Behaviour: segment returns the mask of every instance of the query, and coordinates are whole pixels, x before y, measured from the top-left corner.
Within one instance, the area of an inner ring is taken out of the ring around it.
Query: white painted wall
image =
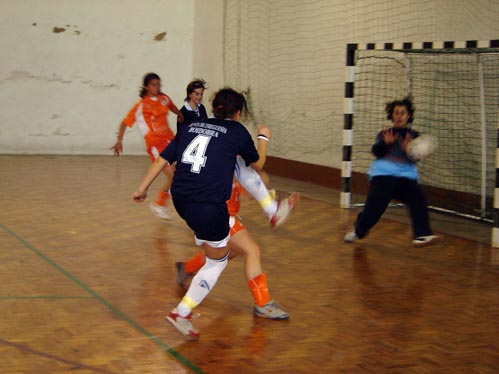
[[[207,61],[193,62],[196,48],[203,52],[210,50],[205,44],[209,40],[215,53],[221,50],[222,24],[210,27],[207,20],[221,18],[223,0],[203,0],[201,14],[195,9],[198,4],[195,0],[88,0],[84,1],[60,0],[0,0],[0,48],[2,52],[0,62],[0,153],[23,154],[111,154],[109,148],[114,144],[116,132],[122,119],[136,100],[143,75],[152,70],[162,77],[163,89],[180,108],[185,94],[185,87],[193,76],[204,76],[221,86],[221,64],[214,64],[212,55]],[[136,127],[126,132],[124,145],[126,154],[145,154],[143,140]],[[169,120],[173,129],[176,121],[174,117]]]
[[[185,85],[194,77],[203,77],[210,84],[204,100],[208,108],[210,95],[226,82],[242,90],[251,86],[255,107],[269,118],[276,138],[268,152],[273,156],[335,167],[340,167],[345,69],[345,44],[349,42],[419,41],[476,39],[485,40],[499,38],[499,0],[361,0],[355,1],[333,0],[95,0],[0,0],[0,153],[27,154],[109,154],[120,121],[137,98],[143,74],[155,70],[163,79],[164,90],[180,106],[185,95]],[[134,128],[125,133],[125,154],[145,154],[143,142],[138,129]],[[304,96],[302,86],[312,84],[310,96]],[[154,36],[166,32],[162,41],[155,41]],[[54,33],[54,27],[65,28],[64,32]],[[170,121],[174,129],[175,118]],[[327,69],[318,68],[319,63]]]

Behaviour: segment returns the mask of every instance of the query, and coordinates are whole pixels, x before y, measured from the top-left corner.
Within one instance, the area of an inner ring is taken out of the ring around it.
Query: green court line
[[[203,374],[204,372],[176,351],[146,329],[125,314],[76,277],[66,270],[35,247],[2,224],[0,222],[0,227],[7,233],[20,242],[35,254],[64,275],[77,285],[83,289],[102,304],[109,308],[114,313],[142,334],[191,370],[197,374]]]
[[[91,296],[66,296],[46,295],[39,295],[35,296],[0,296],[0,300],[13,300],[32,299],[93,299],[93,297]]]

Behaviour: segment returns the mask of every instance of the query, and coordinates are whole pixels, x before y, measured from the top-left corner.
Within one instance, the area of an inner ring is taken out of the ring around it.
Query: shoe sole
[[[278,228],[284,224],[289,218],[291,214],[297,207],[300,201],[300,194],[296,192],[294,192],[288,196],[289,201],[293,202],[292,203],[292,207],[289,212],[288,215],[277,223],[273,224],[271,223],[270,225],[274,230]]]
[[[357,241],[359,239],[354,239],[348,240],[350,239],[344,239],[344,242],[347,243],[353,243]]]
[[[173,219],[173,217],[169,216],[160,215],[155,212],[153,212],[154,215],[159,218],[163,220],[165,220],[169,221]]]
[[[199,339],[199,334],[198,336],[194,336],[187,334],[185,334],[177,327],[175,319],[174,321],[170,316],[166,316],[165,318],[175,329],[178,332],[189,340],[194,341]]]
[[[173,218],[173,216],[171,214],[167,213],[158,213],[153,206],[149,206],[150,209],[153,214],[157,217],[164,220],[172,220]]]
[[[429,246],[436,244],[440,241],[440,237],[436,237],[429,241],[425,242],[417,243],[413,243],[413,246],[419,248]]]
[[[289,320],[290,318],[290,316],[289,315],[277,317],[271,318],[273,317],[268,317],[263,314],[253,313],[254,317],[258,318],[274,320]]]

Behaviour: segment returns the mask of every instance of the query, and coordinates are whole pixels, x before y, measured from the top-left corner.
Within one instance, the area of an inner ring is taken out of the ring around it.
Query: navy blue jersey
[[[236,160],[236,156],[240,155],[248,165],[259,160],[259,156],[249,133],[241,123],[230,120],[222,120],[214,118],[199,120],[185,126],[180,126],[179,131],[174,139],[160,155],[171,164],[177,162],[176,168],[171,188],[171,192],[174,198],[194,202],[203,202],[224,203],[230,198]]]
[[[205,120],[208,116],[206,110],[206,109],[203,104],[200,104],[197,109],[199,109],[197,111],[193,110],[190,110],[186,107],[187,103],[181,107],[180,112],[183,114],[184,118],[184,122],[180,123],[177,120],[177,132],[179,131],[179,127],[185,125],[187,125],[193,122]]]
[[[399,143],[404,140],[407,135],[412,135],[414,139],[421,135],[416,131],[406,127],[400,128],[391,127],[391,128],[380,132],[377,134],[376,141],[373,145],[371,150],[376,158],[381,158],[386,157],[398,160],[402,162],[411,163],[415,163],[407,155]],[[385,131],[389,131],[393,131],[394,135],[398,136],[398,138],[394,143],[390,144],[385,144],[383,135]]]

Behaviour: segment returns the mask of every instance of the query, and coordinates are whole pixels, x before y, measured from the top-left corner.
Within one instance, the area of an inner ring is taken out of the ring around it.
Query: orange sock
[[[160,191],[155,202],[155,204],[159,205],[160,206],[165,206],[166,204],[166,200],[170,197],[170,193],[166,191],[160,190]]]
[[[248,281],[248,285],[252,294],[256,304],[261,307],[268,303],[271,299],[267,284],[267,279],[265,273],[261,273],[261,274]]]
[[[198,271],[205,263],[205,256],[203,252],[200,252],[190,259],[184,262],[184,272],[187,274],[192,274]]]

